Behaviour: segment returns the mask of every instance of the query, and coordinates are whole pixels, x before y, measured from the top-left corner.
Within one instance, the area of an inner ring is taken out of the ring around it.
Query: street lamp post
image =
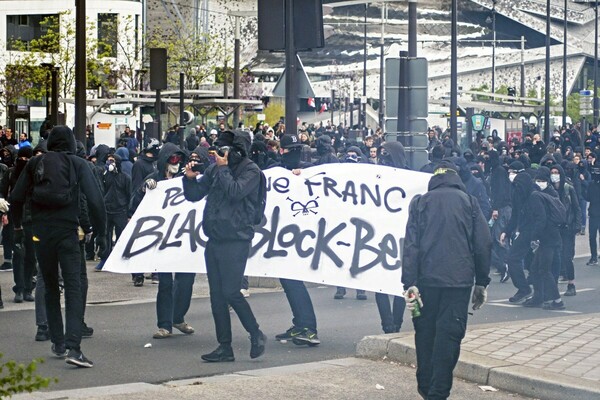
[[[455,144],[458,143],[457,120],[457,115],[456,115],[458,107],[457,102],[457,75],[458,71],[457,64],[457,12],[458,14],[457,5],[457,0],[452,0],[451,9],[451,66],[450,99],[450,127],[451,137]]]
[[[567,113],[567,40],[567,29],[567,23],[568,0],[564,0],[564,15],[563,38],[563,80],[562,95],[563,99],[562,103],[563,105],[562,122],[562,126],[565,127],[567,122],[566,123]]]
[[[86,64],[86,0],[76,0],[76,24],[75,63],[75,120],[74,131],[76,139],[84,143],[86,140],[86,136],[85,132],[87,123],[86,118],[86,73],[87,69]]]
[[[492,15],[492,24],[493,36],[492,59],[492,73],[491,92],[495,94],[495,78],[496,68],[495,64],[496,46],[496,0],[493,0]]]
[[[594,63],[593,80],[594,80],[593,103],[593,120],[592,124],[595,125],[597,124],[599,111],[597,90],[598,86],[598,24],[598,2],[596,2],[594,6],[595,10],[595,30]]]
[[[367,75],[367,19],[368,3],[365,3],[364,8],[364,39],[363,48],[364,52],[363,59],[363,98],[361,99],[362,121],[362,126],[363,130],[366,130],[367,120],[366,110],[367,106],[366,102],[367,90],[367,81],[366,83]]]
[[[545,43],[546,47],[545,64],[545,90],[544,133],[544,141],[548,144],[550,137],[550,40],[551,42],[550,33],[550,20],[551,22],[550,13],[551,1],[547,0],[546,21],[546,34]]]

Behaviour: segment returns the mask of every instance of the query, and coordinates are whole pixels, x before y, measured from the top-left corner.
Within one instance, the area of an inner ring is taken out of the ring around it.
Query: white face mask
[[[551,177],[551,182],[554,183],[559,183],[560,181],[560,175],[556,174],[552,174]]]
[[[515,173],[509,173],[508,177],[509,177],[510,182],[513,182],[517,174]]]
[[[547,182],[536,182],[536,184],[542,191],[546,189],[548,184]]]
[[[172,175],[174,175],[178,173],[179,171],[179,165],[173,165],[169,164],[168,167],[168,172]]]
[[[114,172],[115,170],[115,166],[114,164],[110,164],[108,167],[108,171],[110,172]]]

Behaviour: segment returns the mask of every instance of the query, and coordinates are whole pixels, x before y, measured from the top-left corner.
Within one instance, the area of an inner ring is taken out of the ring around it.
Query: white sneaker
[[[195,332],[194,328],[185,322],[184,322],[177,324],[173,324],[173,327],[185,334],[192,334]]]
[[[250,293],[248,289],[241,289],[240,292],[242,293],[243,297],[247,298],[250,297]]]
[[[167,330],[163,328],[160,328],[153,336],[154,339],[162,339],[170,337],[173,334]]]

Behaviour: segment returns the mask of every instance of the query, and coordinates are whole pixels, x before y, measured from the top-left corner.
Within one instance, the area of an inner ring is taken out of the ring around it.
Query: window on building
[[[98,16],[98,55],[101,57],[111,57],[116,58],[117,56],[118,22],[118,14],[106,13],[100,13]]]
[[[58,26],[59,16],[56,14],[33,14],[29,15],[7,15],[6,25],[7,29],[6,35],[7,39],[6,50],[27,50],[53,52],[58,50],[55,45],[50,45],[50,43],[56,43],[56,41],[50,40],[45,40],[49,35],[49,31]],[[32,46],[33,42],[37,42],[37,46]],[[47,43],[46,46],[43,42]]]

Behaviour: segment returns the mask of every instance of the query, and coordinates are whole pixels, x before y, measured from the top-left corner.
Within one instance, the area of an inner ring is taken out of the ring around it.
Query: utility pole
[[[384,109],[384,100],[385,96],[384,89],[384,68],[385,46],[385,16],[387,5],[386,3],[381,3],[381,20],[380,57],[380,69],[379,92],[379,96],[380,100],[379,105],[379,126],[384,130],[384,120],[385,116]]]
[[[493,38],[493,42],[492,51],[493,49],[492,58],[492,75],[491,90],[492,94],[495,93],[495,78],[496,68],[495,64],[496,46],[496,4],[497,0],[493,0],[492,15],[492,22]]]
[[[450,123],[451,137],[455,144],[458,144],[457,119],[457,111],[458,107],[457,102],[457,28],[457,0],[452,0],[451,9],[451,69],[450,98]]]
[[[240,21],[240,17],[236,15],[235,18],[235,25],[234,48],[234,88],[233,86],[234,94],[234,99],[237,101],[240,97]],[[239,120],[240,116],[239,107],[236,107],[234,111],[233,118],[233,128],[236,129],[238,128]]]
[[[366,112],[367,106],[366,100],[367,92],[367,38],[367,19],[368,3],[365,3],[364,8],[364,35],[363,52],[364,50],[363,59],[363,91],[361,101],[362,119],[361,117],[363,131],[367,132],[366,131],[367,125],[367,116]]]
[[[76,23],[75,36],[76,34],[75,53],[75,122],[74,127],[75,138],[83,143],[86,142],[85,132],[87,123],[86,118],[86,109],[87,105],[86,98],[86,91],[87,81],[86,76],[87,72],[86,59],[86,0],[76,0],[76,10],[75,15]]]
[[[293,12],[294,0],[285,0],[285,56],[286,60],[285,101],[285,119],[286,133],[297,134],[297,93],[298,89],[297,80],[297,58],[294,33],[294,23]]]
[[[521,97],[526,97],[525,76],[525,37],[521,35],[521,55],[520,76],[520,89]]]
[[[549,144],[550,136],[550,44],[551,40],[550,35],[550,14],[551,0],[547,0],[546,21],[546,36],[545,41],[546,47],[545,70],[545,94],[544,137],[544,142]]]
[[[563,38],[563,80],[562,84],[563,84],[562,90],[563,94],[563,99],[562,103],[563,105],[562,122],[562,126],[565,127],[567,123],[566,121],[567,117],[567,40],[567,35],[568,31],[567,22],[568,0],[564,0],[564,15]]]
[[[598,102],[598,96],[597,92],[598,88],[598,3],[596,0],[595,7],[595,35],[594,58],[594,67],[593,78],[594,82],[593,99],[593,118],[592,125],[596,125],[598,122],[599,107]]]

